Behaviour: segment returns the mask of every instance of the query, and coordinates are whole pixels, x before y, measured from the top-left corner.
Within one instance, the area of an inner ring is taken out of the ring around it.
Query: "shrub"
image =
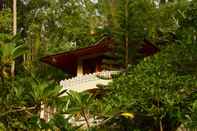
[[[119,78],[115,79],[111,86],[112,90],[108,97],[104,100],[108,108],[112,114],[120,112],[132,112],[136,114],[131,125],[142,129],[146,125],[151,130],[158,130],[162,128],[167,131],[171,131],[174,130],[181,124],[190,116],[192,116],[192,105],[196,100],[197,96],[195,93],[197,92],[196,87],[197,86],[196,75],[197,71],[196,66],[197,55],[196,53],[197,47],[193,44],[182,44],[178,45],[172,45],[163,50],[159,53],[152,57],[145,58],[142,62],[135,66],[129,69],[128,75],[122,74]],[[141,124],[135,123],[140,121]],[[151,122],[147,118],[151,118]],[[138,116],[142,116],[138,118]]]

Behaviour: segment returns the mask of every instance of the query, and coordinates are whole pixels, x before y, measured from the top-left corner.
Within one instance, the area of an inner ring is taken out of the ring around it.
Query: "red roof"
[[[112,38],[108,37],[104,37],[95,44],[91,46],[84,48],[77,49],[72,51],[62,53],[51,55],[41,58],[41,61],[50,65],[54,66],[63,70],[69,73],[74,74],[76,73],[77,65],[77,63],[78,59],[89,56],[91,56],[99,54],[103,54],[109,51],[110,51],[110,46],[112,42]]]
[[[67,73],[74,74],[75,76],[77,68],[77,64],[78,60],[86,57],[87,58],[93,58],[99,55],[102,55],[112,50],[111,45],[112,47],[114,42],[113,39],[110,37],[103,37],[102,39],[97,42],[93,45],[85,48],[81,48],[67,52],[51,55],[41,58],[41,61],[48,64],[63,70],[64,71],[66,71]],[[139,51],[139,53],[144,54],[144,56],[149,56],[154,54],[160,50],[150,42],[148,40],[144,40],[144,44],[142,46]]]

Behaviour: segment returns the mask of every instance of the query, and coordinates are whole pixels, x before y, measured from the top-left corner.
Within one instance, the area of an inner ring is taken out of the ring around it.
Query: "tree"
[[[145,39],[156,45],[161,46],[172,43],[175,40],[174,35],[176,31],[179,26],[178,20],[180,16],[178,11],[184,12],[188,5],[188,1],[178,1],[174,3],[169,2],[157,8],[156,4],[152,1],[147,0],[129,1],[121,1],[117,0],[111,1],[100,1],[101,6],[100,10],[100,14],[104,16],[107,22],[106,21],[105,29],[108,35],[114,36],[116,47],[115,52],[120,56],[117,56],[119,60],[118,60],[122,65],[135,64],[137,63],[140,56],[137,52],[142,45],[141,44],[143,41]],[[128,41],[127,38],[127,33],[128,35]],[[128,47],[126,46],[128,43]]]

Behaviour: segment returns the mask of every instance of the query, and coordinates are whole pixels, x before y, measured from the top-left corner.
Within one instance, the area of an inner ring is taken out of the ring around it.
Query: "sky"
[[[94,3],[98,3],[98,0],[90,0]]]

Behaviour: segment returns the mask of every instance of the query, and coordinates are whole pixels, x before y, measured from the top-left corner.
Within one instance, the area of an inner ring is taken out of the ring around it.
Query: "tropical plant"
[[[86,125],[85,126],[88,130],[91,126],[92,122],[90,122],[90,118],[92,117],[93,119],[92,109],[91,111],[91,106],[94,102],[94,100],[90,94],[86,93],[79,93],[71,91],[69,91],[67,98],[67,106],[65,106],[64,111],[67,114],[69,114],[74,117],[78,117],[78,119],[84,118],[83,119]],[[80,125],[83,126],[85,125]]]
[[[26,48],[25,45],[21,45],[17,46],[16,45],[15,43],[0,43],[0,63],[1,77],[9,77],[9,73],[7,72],[9,69],[10,66],[10,76],[14,76],[15,74],[15,62],[16,58],[17,58],[22,55],[26,52]]]
[[[27,77],[20,76],[19,78],[17,75],[11,84],[9,80],[5,79],[3,85],[0,90],[1,91],[0,104],[1,102],[0,109],[1,110],[0,117],[0,122],[3,123],[4,127],[11,130],[16,129],[40,129],[42,128],[49,129],[53,127],[51,124],[57,124],[56,127],[59,128],[64,125],[59,125],[54,121],[59,121],[57,120],[63,121],[61,114],[57,114],[60,112],[55,112],[54,117],[52,112],[51,116],[50,114],[51,120],[47,123],[44,119],[40,117],[40,114],[43,109],[40,107],[45,104],[45,108],[50,106],[50,109],[58,107],[57,106],[56,101],[62,101],[63,98],[59,97],[60,94],[61,96],[62,91],[62,87],[58,86],[57,86],[52,82],[48,81],[48,83],[37,80],[35,76],[32,75],[32,77]],[[0,83],[1,86],[3,84],[1,83]],[[65,123],[65,125],[65,127],[67,123]]]

